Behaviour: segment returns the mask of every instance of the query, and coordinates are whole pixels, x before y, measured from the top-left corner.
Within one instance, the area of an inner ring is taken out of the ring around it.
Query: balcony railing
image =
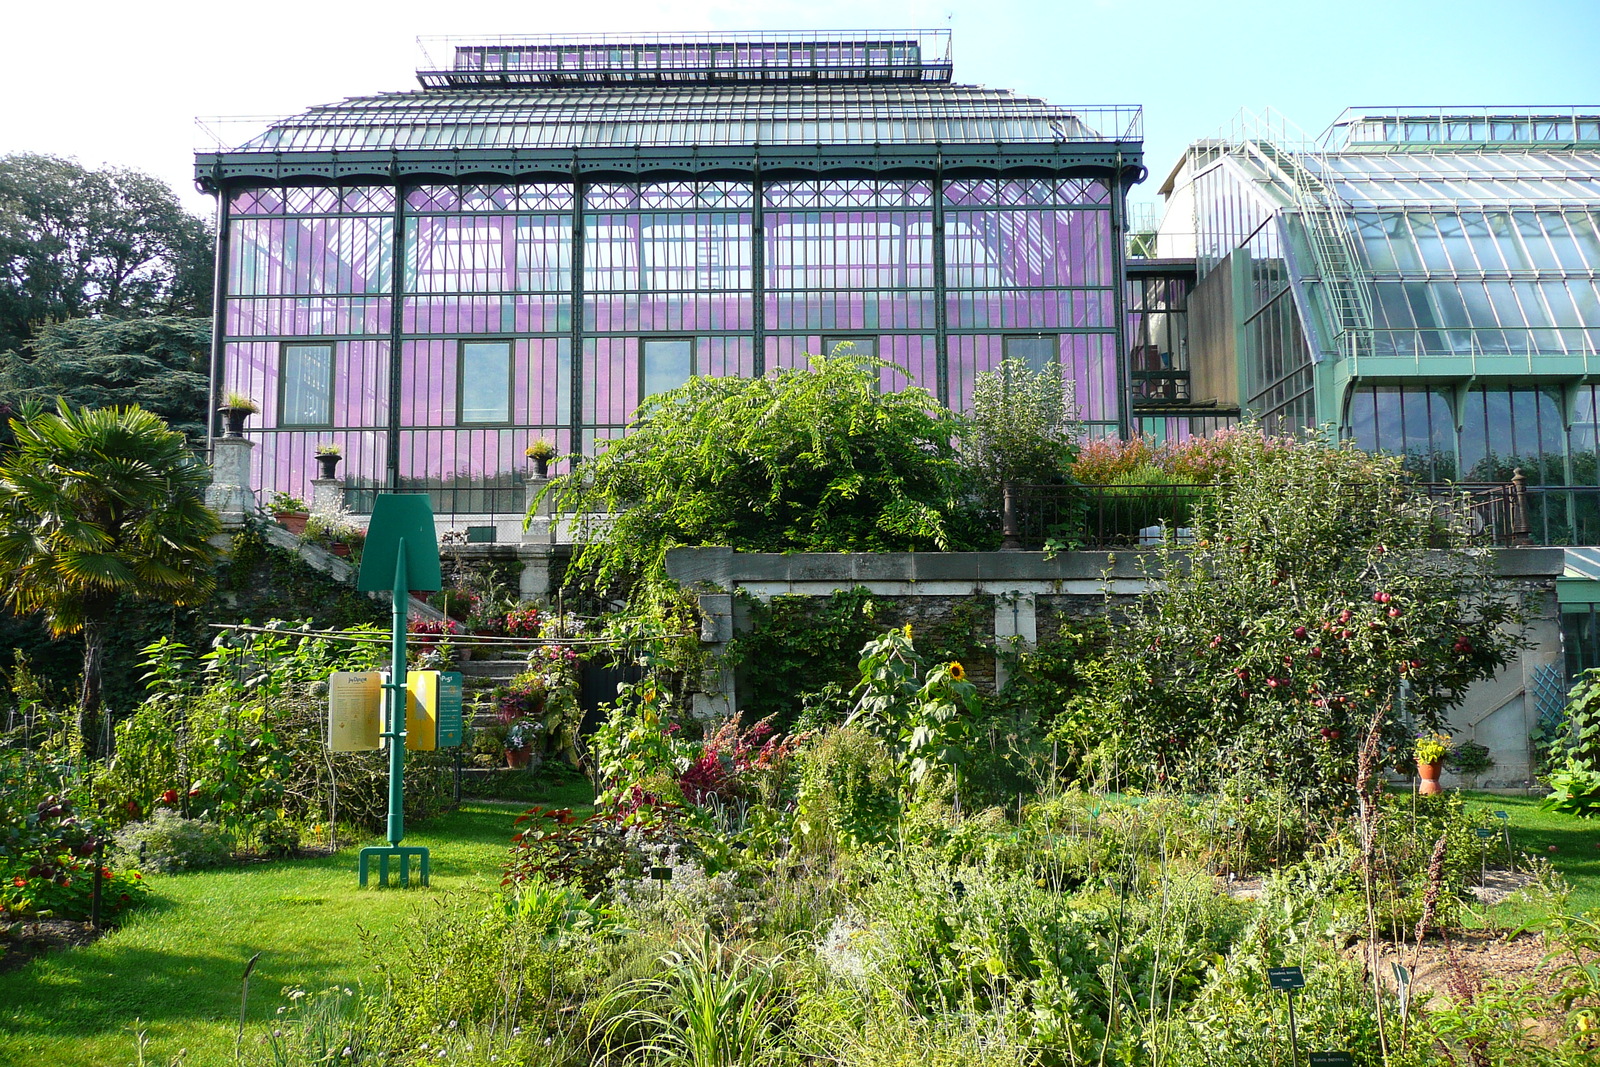
[[[1004,529],[1008,547],[1038,550],[1052,543],[1092,550],[1111,550],[1154,546],[1170,534],[1182,541],[1197,511],[1218,497],[1218,486],[1167,485],[1017,485],[1012,487],[1009,529]],[[1600,487],[1527,486],[1520,472],[1508,483],[1414,483],[1414,489],[1444,505],[1462,499],[1471,517],[1473,543],[1505,547],[1600,545]]]

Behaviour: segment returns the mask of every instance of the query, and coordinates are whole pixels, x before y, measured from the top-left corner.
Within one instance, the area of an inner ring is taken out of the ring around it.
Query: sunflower
[[[952,679],[959,682],[965,680],[965,672],[961,663],[957,661],[951,661],[948,665],[948,670]]]

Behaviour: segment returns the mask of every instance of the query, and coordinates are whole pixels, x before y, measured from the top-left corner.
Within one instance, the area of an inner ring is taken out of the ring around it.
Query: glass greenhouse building
[[[952,409],[966,406],[975,376],[1008,356],[1065,366],[1084,418],[1098,433],[1128,430],[1121,233],[1126,188],[1141,177],[1141,116],[1137,107],[1069,108],[953,81],[947,32],[883,32],[860,34],[748,34],[430,42],[420,88],[322,105],[197,156],[197,177],[219,201],[218,306],[212,389],[245,393],[259,403],[252,474],[261,490],[305,496],[316,446],[339,444],[356,511],[381,487],[430,491],[441,514],[521,516],[524,450],[537,437],[576,452],[623,431],[640,399],[698,375],[760,375],[847,342],[890,363],[883,387],[923,386]]]
[[[1200,280],[1189,299],[1191,392],[1217,396],[1278,429],[1333,424],[1365,448],[1403,454],[1424,479],[1504,483],[1520,467],[1531,485],[1597,487],[1600,367],[1600,109],[1378,109],[1350,109],[1314,142],[1274,118],[1240,120],[1230,136],[1194,143],[1162,188],[1168,204],[1158,240],[1162,253],[1193,254]],[[1554,525],[1546,542],[1597,543],[1593,494],[1548,495],[1543,518]]]

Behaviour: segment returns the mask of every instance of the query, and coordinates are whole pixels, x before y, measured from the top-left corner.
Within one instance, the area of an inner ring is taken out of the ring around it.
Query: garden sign
[[[377,686],[384,696],[382,740],[388,743],[389,769],[388,847],[364,847],[359,858],[359,885],[367,885],[371,860],[379,860],[379,885],[387,885],[390,859],[398,859],[398,883],[409,885],[410,860],[417,858],[421,885],[429,883],[429,853],[425,847],[403,847],[403,773],[406,748],[435,748],[439,713],[439,679],[435,671],[432,679],[411,684],[406,667],[406,645],[410,591],[436,591],[442,587],[438,547],[430,501],[425,495],[379,494],[376,498],[357,582],[359,592],[390,591],[392,606],[391,671]],[[335,725],[337,696],[344,696],[347,711],[356,701],[351,689],[366,693],[374,688],[368,679],[355,686],[330,684],[330,741],[341,736]],[[346,739],[357,732],[365,742],[371,731],[345,731]]]

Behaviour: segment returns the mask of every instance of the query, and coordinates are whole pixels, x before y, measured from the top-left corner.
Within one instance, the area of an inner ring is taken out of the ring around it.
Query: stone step
[[[490,678],[508,680],[525,671],[526,667],[525,661],[520,659],[494,660],[481,660],[475,657],[472,660],[458,664],[458,669],[466,678]]]

